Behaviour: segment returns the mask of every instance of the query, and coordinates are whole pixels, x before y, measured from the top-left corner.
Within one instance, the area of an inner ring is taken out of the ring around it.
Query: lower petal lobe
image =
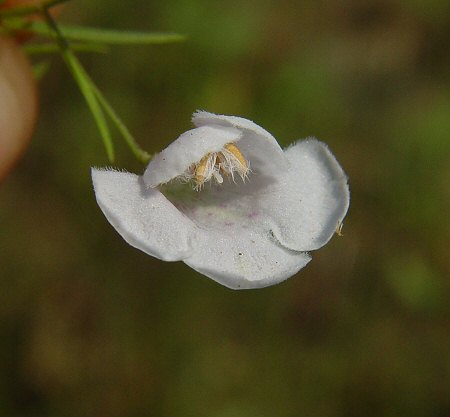
[[[123,238],[131,245],[154,257],[168,261],[174,261],[181,260],[192,253],[195,236],[195,225],[171,204],[158,189],[147,189],[143,183],[142,178],[130,173],[92,169],[92,175],[97,201],[108,220]]]

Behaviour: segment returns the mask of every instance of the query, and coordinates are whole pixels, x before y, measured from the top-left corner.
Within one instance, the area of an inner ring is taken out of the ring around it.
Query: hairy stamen
[[[247,178],[249,170],[249,164],[236,145],[229,143],[224,146],[219,152],[208,153],[197,163],[192,166],[184,176],[187,179],[193,179],[195,184],[194,189],[198,191],[201,190],[205,183],[209,181],[213,178],[219,184],[223,184],[223,176],[230,176],[233,181],[235,181],[234,174],[236,171],[243,181]]]

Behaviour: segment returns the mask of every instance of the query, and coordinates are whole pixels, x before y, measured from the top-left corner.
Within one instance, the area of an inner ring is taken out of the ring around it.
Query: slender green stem
[[[136,158],[141,162],[148,163],[152,156],[141,148],[133,136],[104,96],[81,65],[75,55],[73,54],[67,41],[61,33],[56,23],[46,9],[43,11],[49,26],[55,34],[59,46],[65,60],[72,72],[96,120],[98,126],[102,134],[109,158],[112,162],[113,158],[113,148],[108,127],[104,118],[103,110],[111,119],[121,134]]]
[[[146,164],[151,160],[151,155],[141,148],[133,136],[112,107],[101,92],[92,81],[90,78],[91,83],[91,87],[107,115],[109,116],[121,134],[131,150],[137,159],[142,163]]]
[[[104,143],[108,157],[111,162],[114,160],[114,150],[111,135],[101,107],[92,88],[87,74],[81,64],[71,50],[69,45],[60,32],[56,22],[54,21],[47,8],[43,8],[42,12],[50,28],[54,34],[63,58],[77,83],[91,111],[96,122]]]
[[[28,53],[47,53],[59,50],[62,56],[80,89],[93,115],[101,135],[110,161],[114,161],[114,150],[110,131],[106,121],[104,111],[109,117],[123,137],[130,149],[138,160],[144,163],[148,163],[152,156],[141,148],[133,136],[112,107],[84,69],[76,56],[72,50],[76,48],[91,49],[104,45],[86,45],[85,43],[70,45],[61,30],[52,17],[48,9],[55,4],[66,0],[49,0],[41,4],[36,11],[42,13],[46,21],[48,30],[57,43],[56,47],[48,44],[40,45],[36,45],[28,48]],[[120,39],[116,32],[110,32],[110,36],[114,35],[114,40]],[[137,37],[142,39],[142,34],[138,34]],[[91,33],[98,33],[95,30]]]
[[[0,18],[24,16],[37,13],[41,13],[44,10],[48,10],[48,9],[61,3],[64,3],[71,0],[45,0],[38,4],[19,6],[13,8],[7,9],[0,11]]]

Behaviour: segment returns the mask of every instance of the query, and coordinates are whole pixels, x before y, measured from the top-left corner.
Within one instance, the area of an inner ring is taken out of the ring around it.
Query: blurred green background
[[[273,288],[239,292],[228,290],[179,263],[163,263],[128,246],[110,226],[96,204],[89,176],[89,167],[109,165],[93,120],[68,72],[57,56],[41,85],[41,114],[33,143],[19,166],[0,187],[0,416],[106,416],[222,417],[449,416],[450,412],[450,316],[449,298],[450,128],[449,2],[445,0],[318,1],[232,0],[98,1],[70,1],[59,21],[68,23],[127,29],[175,31],[189,35],[186,43],[156,46],[116,47],[107,55],[80,54],[83,63],[145,149],[155,153],[190,127],[190,114],[197,109],[246,117],[264,126],[284,145],[312,134],[328,143],[349,176],[352,199],[342,238],[335,237],[326,247],[313,254],[313,261],[295,277]],[[118,166],[139,174],[143,169],[117,137]]]

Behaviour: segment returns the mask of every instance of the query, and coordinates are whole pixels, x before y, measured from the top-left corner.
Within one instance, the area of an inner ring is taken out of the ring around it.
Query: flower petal
[[[187,131],[178,137],[179,138],[173,142],[159,154],[155,155],[147,167],[143,176],[145,184],[149,187],[154,187],[168,182],[178,176],[183,174],[191,165],[198,162],[206,155],[211,152],[216,152],[221,150],[225,144],[239,140],[242,135],[241,131],[232,127],[216,126],[204,126]]]
[[[266,200],[264,211],[273,221],[272,229],[275,236],[282,245],[290,249],[300,251],[308,251],[320,248],[329,241],[344,218],[349,206],[349,190],[346,176],[342,169],[325,144],[315,139],[312,138],[298,142],[286,150],[285,154],[290,163],[290,168],[287,174],[276,184],[270,186],[270,195]]]
[[[267,175],[276,174],[285,169],[288,164],[284,155],[283,151],[273,136],[263,128],[251,121],[240,117],[232,116],[218,115],[204,111],[198,111],[193,114],[192,121],[195,126],[216,125],[226,127],[233,127],[242,130],[243,134],[237,145],[243,154],[250,162],[250,168],[253,173],[263,173]]]
[[[229,231],[213,229],[207,230],[199,229],[199,238],[197,248],[192,256],[184,260],[186,264],[201,273],[231,289],[246,289],[266,287],[280,282],[292,276],[307,264],[312,259],[308,253],[291,251],[280,246],[270,234],[263,236],[259,233],[252,230],[245,230],[230,226]]]
[[[92,177],[97,201],[108,220],[124,239],[131,245],[150,255],[166,261],[172,261],[181,260],[192,253],[195,225],[173,206],[158,190],[146,188],[141,178],[133,174],[108,170],[92,169]]]

